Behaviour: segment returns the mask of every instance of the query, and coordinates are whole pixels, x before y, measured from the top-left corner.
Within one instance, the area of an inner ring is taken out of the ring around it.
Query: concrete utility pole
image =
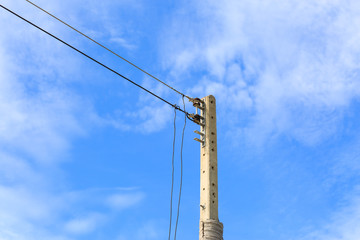
[[[194,132],[200,135],[200,139],[196,138],[194,139],[201,143],[201,162],[200,185],[200,223],[199,240],[223,240],[223,224],[219,221],[218,214],[218,190],[217,155],[217,141],[216,118],[216,101],[214,96],[210,95],[201,99],[194,99],[193,104],[197,109],[197,111],[193,118],[200,126],[200,132],[196,131]],[[198,114],[198,109],[200,110],[200,114]]]

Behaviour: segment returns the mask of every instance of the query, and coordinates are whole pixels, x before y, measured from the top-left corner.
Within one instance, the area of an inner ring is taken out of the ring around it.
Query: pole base
[[[223,224],[217,220],[206,220],[204,221],[200,221],[200,225],[199,240],[223,240]]]

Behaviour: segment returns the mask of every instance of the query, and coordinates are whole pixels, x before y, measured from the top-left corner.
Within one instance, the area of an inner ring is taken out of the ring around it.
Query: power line
[[[176,240],[178,223],[179,222],[180,208],[181,198],[182,192],[183,172],[183,149],[184,137],[186,125],[186,120],[187,116],[185,116],[184,119],[184,124],[182,132],[181,147],[181,153],[180,151],[181,160],[180,181],[179,196],[177,208],[176,222],[175,227],[174,236],[174,240]],[[175,108],[174,123],[174,135],[173,142],[172,163],[172,175],[171,188],[170,209],[170,218],[169,231],[168,240],[170,240],[171,236],[172,216],[173,195],[174,177],[174,159],[175,151],[176,131],[176,110]],[[184,97],[183,95],[182,100],[184,109],[185,111],[185,104]]]
[[[176,240],[176,237],[178,224],[180,212],[180,208],[181,198],[182,191],[183,173],[183,148],[184,136],[186,125],[186,119],[187,117],[185,115],[184,121],[184,125],[182,133],[181,148],[181,167],[180,180],[180,184],[179,197],[178,202],[177,215],[175,229],[174,240]],[[184,97],[182,97],[182,100],[184,109],[185,111],[185,104]]]
[[[171,190],[170,207],[170,214],[169,227],[169,231],[168,240],[170,240],[171,235],[172,223],[172,214],[173,196],[174,178],[174,173],[175,169],[174,164],[175,151],[176,135],[176,108],[174,111],[174,132],[173,143],[172,160],[172,173],[171,186]]]
[[[174,109],[174,137],[173,142],[172,165],[172,178],[171,189],[170,212],[169,239],[171,235],[172,215],[173,190],[174,182],[174,160],[175,152],[176,130],[176,110],[182,111],[185,115],[185,120],[183,129],[182,133],[181,150],[181,175],[180,182],[179,199],[178,204],[175,231],[174,240],[176,240],[177,229],[179,217],[181,196],[182,191],[183,171],[183,147],[184,135],[186,124],[186,117],[193,121],[189,116],[190,115],[187,111],[186,113],[184,97],[186,97],[190,100],[192,99],[166,84],[162,82],[153,76],[138,67],[115,53],[80,32],[64,22],[63,23],[70,27],[99,45],[121,58],[140,70],[159,81],[178,93],[182,95],[183,109],[176,105],[171,103],[138,84],[109,67],[95,59],[91,57],[85,53],[59,38],[21,16],[0,4],[0,8],[1,7],[24,21],[45,33],[69,47],[79,53],[98,64],[133,84],[152,95],[173,107]],[[39,8],[53,17],[62,22],[62,21],[39,7],[31,2],[27,0],[25,0]]]
[[[171,106],[176,109],[182,112],[188,117],[189,113],[185,111],[175,104],[173,104],[163,98],[159,96],[147,89],[136,83],[130,79],[124,76],[106,65],[91,57],[85,53],[66,42],[50,33],[38,26],[21,16],[7,8],[0,4],[0,8],[1,7],[19,18],[38,29],[52,37],[62,43],[79,53],[98,64],[119,76],[133,84],[152,95]]]
[[[108,48],[82,32],[73,27],[69,24],[65,22],[49,12],[32,2],[28,0],[24,0],[26,1],[40,10],[57,20],[70,28],[80,34],[93,42],[103,48],[121,59],[131,65],[149,76],[154,79],[166,86],[177,93],[183,96],[184,96],[190,100],[193,100],[190,97],[182,93],[169,85],[162,81],[158,78],[141,68],[136,65],[118,54]]]

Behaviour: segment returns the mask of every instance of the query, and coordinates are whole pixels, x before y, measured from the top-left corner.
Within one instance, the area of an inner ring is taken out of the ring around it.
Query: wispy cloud
[[[342,111],[346,109],[352,101],[359,98],[359,63],[360,49],[357,43],[360,39],[360,35],[355,23],[360,21],[358,14],[359,3],[355,1],[323,1],[319,2],[309,1],[294,2],[290,1],[236,1],[230,0],[219,2],[210,0],[192,2],[193,12],[187,7],[180,11],[171,24],[170,32],[164,33],[164,58],[169,69],[173,70],[174,76],[202,73],[202,81],[194,83],[192,94],[198,96],[213,94],[217,96],[220,111],[227,124],[242,125],[242,133],[249,137],[256,135],[256,142],[266,139],[270,136],[285,134],[303,143],[312,145],[320,142],[338,131],[337,126],[342,117]],[[228,123],[229,119],[238,121]],[[235,115],[227,115],[235,111]]]
[[[109,196],[106,202],[112,208],[118,210],[122,210],[139,204],[144,198],[145,197],[143,193],[133,193],[131,194],[116,194]]]
[[[360,5],[358,1],[340,1],[336,0],[308,1],[240,1],[232,0],[220,1],[207,0],[205,1],[187,1],[183,9],[179,10],[162,36],[162,45],[164,65],[178,81],[189,76],[197,80],[191,83],[193,87],[188,93],[193,96],[205,96],[211,93],[217,97],[218,122],[221,132],[228,131],[228,135],[235,142],[250,151],[257,145],[262,149],[272,145],[268,143],[287,141],[294,143],[291,147],[301,146],[302,150],[321,145],[327,140],[344,136],[343,127],[347,114],[354,111],[354,104],[358,104],[360,93],[360,46],[360,32],[357,26],[360,21],[359,11]],[[359,175],[356,164],[357,145],[340,151],[349,153],[338,157],[331,162],[324,163],[323,173],[319,174],[324,181],[324,188],[328,187],[330,192],[337,188],[342,188],[345,180],[350,187],[332,194],[338,194],[332,201],[343,203],[332,211],[333,219],[323,219],[323,225],[318,225],[304,239],[323,240],[358,239],[360,222],[358,216],[359,200],[355,180]],[[290,171],[286,166],[283,171]]]
[[[132,239],[137,240],[147,240],[158,239],[165,235],[164,229],[162,229],[158,222],[154,221],[149,221],[135,228],[137,229],[132,232],[128,232],[130,233],[128,235],[124,235],[124,233],[123,233],[116,238],[116,240],[128,240]]]
[[[76,96],[72,95],[64,86],[53,81],[54,73],[61,72],[61,65],[56,67],[54,63],[50,61],[40,67],[37,63],[43,62],[44,52],[33,51],[33,57],[40,61],[32,65],[34,74],[40,79],[31,79],[26,76],[30,69],[21,67],[27,61],[24,52],[32,52],[27,47],[13,40],[17,39],[26,38],[24,33],[20,31],[8,31],[13,27],[19,29],[23,27],[3,12],[0,17],[2,31],[7,33],[0,36],[1,47],[0,52],[0,99],[0,141],[1,145],[0,152],[1,177],[0,186],[0,238],[8,240],[13,239],[67,239],[58,237],[62,234],[53,234],[48,225],[55,224],[59,218],[59,212],[64,206],[64,202],[55,196],[59,193],[59,188],[52,184],[59,173],[57,165],[70,146],[71,139],[82,134],[84,130],[80,125],[77,110],[78,101]],[[34,47],[42,45],[46,49],[46,40],[32,36],[27,39]],[[48,59],[56,58],[56,49],[53,56],[47,55]],[[53,71],[48,71],[49,64],[55,67]],[[46,74],[51,80],[43,79]],[[9,27],[10,23],[15,25]]]
[[[93,232],[100,225],[103,220],[104,216],[100,215],[102,214],[92,213],[94,214],[88,214],[87,216],[79,217],[74,218],[66,222],[64,227],[66,232],[76,235],[81,234],[87,234]]]
[[[107,218],[105,215],[112,211],[108,206],[104,214],[94,211],[92,205],[106,207],[105,198],[117,191],[117,199],[121,198],[120,190],[116,189],[104,195],[102,199],[95,199],[96,193],[72,192],[67,185],[66,179],[61,167],[61,162],[68,161],[70,151],[74,140],[87,134],[90,127],[98,123],[91,122],[98,117],[88,99],[79,95],[70,85],[75,81],[79,81],[77,77],[82,67],[77,58],[64,58],[64,49],[55,44],[53,40],[40,34],[11,15],[1,10],[0,19],[0,27],[3,31],[0,35],[0,239],[7,240],[25,240],[40,239],[59,240],[72,239],[78,235],[87,234],[99,228]],[[26,7],[14,1],[9,1],[6,6],[11,7],[16,11],[28,16],[32,13],[31,6]],[[62,32],[61,27],[55,26],[43,15],[34,15],[30,18],[37,22],[42,20],[42,26],[51,25],[53,31]],[[138,196],[132,197],[126,194],[127,200],[135,204],[140,201]],[[84,195],[93,197],[94,203],[82,199]],[[73,207],[83,206],[74,213]],[[122,205],[117,202],[115,198],[114,207]],[[68,37],[67,32],[62,35]]]
[[[333,214],[329,222],[325,223],[325,225],[320,229],[315,230],[298,239],[305,240],[355,240],[359,239],[360,231],[360,196],[359,192],[356,192],[357,197],[352,197],[345,203],[345,207],[338,211]]]
[[[110,39],[110,41],[120,45],[120,46],[125,48],[129,50],[132,50],[136,48],[136,46],[134,44],[130,43],[126,40],[124,38],[118,37],[114,37]]]

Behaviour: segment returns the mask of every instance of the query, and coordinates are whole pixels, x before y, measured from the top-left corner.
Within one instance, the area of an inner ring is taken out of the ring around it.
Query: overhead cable
[[[38,29],[52,37],[62,43],[79,53],[98,64],[110,71],[121,77],[126,80],[145,91],[174,108],[182,112],[188,116],[189,116],[189,113],[185,111],[175,104],[173,104],[161,97],[128,78],[111,68],[95,59],[91,57],[85,53],[66,42],[50,33],[42,28],[38,26],[21,16],[7,8],[0,4],[0,8],[1,7],[19,18]]]
[[[174,115],[174,131],[173,142],[172,159],[172,171],[171,188],[170,206],[170,214],[169,227],[169,231],[168,240],[170,240],[171,236],[172,222],[172,215],[173,197],[174,179],[175,165],[174,161],[175,157],[175,152],[176,134],[176,110],[175,108]]]
[[[183,149],[184,137],[186,125],[186,120],[187,116],[185,116],[184,120],[184,124],[182,133],[181,148],[180,157],[181,155],[181,165],[180,180],[180,184],[179,195],[177,212],[176,223],[175,227],[174,240],[176,240],[178,223],[179,219],[180,211],[180,207],[182,190],[183,174]],[[185,104],[184,97],[182,97],[182,100],[184,109],[185,111]]]
[[[101,47],[118,57],[129,64],[146,74],[164,85],[177,93],[189,99],[187,100],[193,100],[190,97],[182,93],[169,85],[162,81],[158,78],[141,68],[123,57],[113,51],[97,41],[80,31],[69,24],[62,20],[57,17],[29,0],[24,0],[26,1],[35,7],[52,17],[70,28],[85,37]]]

